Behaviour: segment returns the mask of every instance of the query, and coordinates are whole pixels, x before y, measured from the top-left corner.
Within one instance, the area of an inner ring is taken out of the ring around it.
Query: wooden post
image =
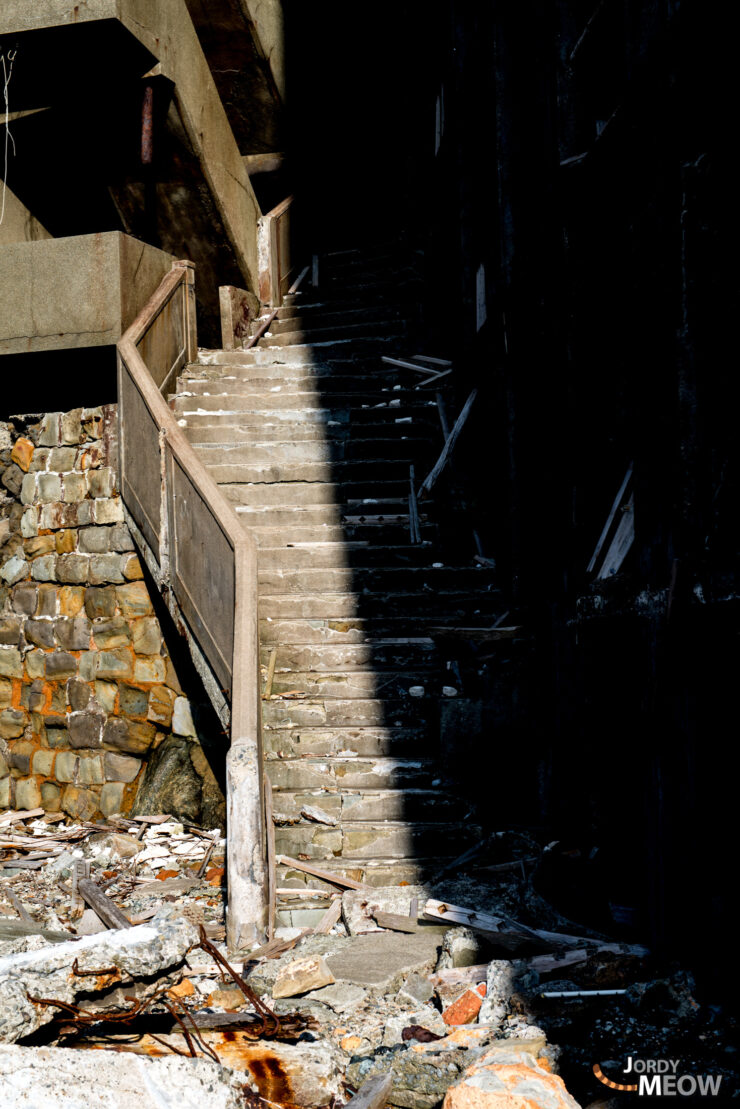
[[[228,882],[227,943],[231,952],[263,939],[267,928],[268,902],[263,795],[263,776],[260,731],[260,701],[257,602],[257,564],[254,543],[246,534],[235,551],[236,593],[237,603],[234,632],[231,746],[226,759],[227,783],[227,878]]]

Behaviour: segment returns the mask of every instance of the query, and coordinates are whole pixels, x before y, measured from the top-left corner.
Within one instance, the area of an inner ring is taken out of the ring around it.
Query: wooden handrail
[[[229,725],[230,747],[227,756],[227,867],[228,891],[227,940],[232,951],[262,937],[266,928],[267,900],[262,791],[257,603],[257,560],[255,542],[196,455],[162,395],[174,373],[197,356],[193,265],[177,261],[118,343],[119,383],[119,435],[122,495],[134,537],[178,624],[185,627],[192,654],[221,719]],[[148,366],[140,348],[150,342],[155,353],[165,353],[164,368]],[[231,625],[218,627],[219,603],[232,601]],[[181,312],[165,314],[179,295]],[[213,552],[218,564],[208,567],[208,550]],[[193,547],[206,555],[205,560],[193,554]],[[209,605],[208,590],[213,591],[214,603]],[[179,323],[184,334],[172,334]],[[232,643],[230,658],[223,645]],[[157,332],[157,322],[168,331]]]

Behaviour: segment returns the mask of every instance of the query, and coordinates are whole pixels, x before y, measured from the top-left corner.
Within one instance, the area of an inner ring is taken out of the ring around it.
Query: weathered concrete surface
[[[116,231],[100,234],[7,243],[0,248],[0,286],[3,290],[0,306],[0,354],[13,354],[115,344],[171,268],[173,259],[169,254]]]
[[[198,940],[197,928],[184,918],[169,918],[163,913],[148,924],[92,935],[75,942],[65,943],[0,958],[0,1041],[14,1042],[51,1020],[56,1011],[53,1007],[35,1004],[28,997],[51,999],[72,1003],[79,993],[106,990],[121,983],[160,975],[181,963],[186,953]],[[76,959],[79,974],[71,973]],[[105,974],[99,972],[116,967],[115,971]]]
[[[282,4],[279,0],[185,0],[242,155],[280,150],[284,81],[284,47],[282,31]]]
[[[568,1092],[561,1078],[543,1067],[532,1055],[520,1050],[505,1048],[505,1042],[485,1054],[468,1068],[460,1081],[449,1089],[444,1099],[444,1109],[579,1109],[578,1104]]]
[[[110,1051],[88,1051],[50,1047],[25,1047],[0,1045],[0,1106],[26,1106],[31,1109],[88,1109],[93,1102],[97,1109],[204,1109],[243,1109],[242,1080],[228,1070],[208,1060],[174,1057],[153,1058]]]
[[[406,976],[412,973],[429,973],[435,965],[440,944],[440,936],[421,934],[397,934],[386,932],[377,935],[373,934],[354,937],[351,943],[343,951],[327,955],[326,962],[337,982],[346,982],[363,987],[376,994],[387,994],[399,987]]]
[[[4,200],[5,206],[4,217],[0,227],[0,247],[9,243],[28,242],[51,238],[50,234],[19,199],[15,195],[6,185]],[[2,182],[0,178],[0,193],[2,193]]]

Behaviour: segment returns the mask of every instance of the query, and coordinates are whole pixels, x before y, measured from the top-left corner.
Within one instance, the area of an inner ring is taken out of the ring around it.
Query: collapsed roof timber
[[[107,1046],[96,1076],[101,1099],[146,1083],[187,1104],[212,1079],[225,1106],[251,1100],[314,1109],[349,1098],[416,1109],[533,1089],[543,1105],[591,1101],[610,1080],[630,1086],[628,1060],[672,1060],[675,1077],[718,1076],[724,1094],[735,1080],[717,1050],[734,987],[704,934],[729,941],[723,844],[732,826],[734,775],[705,738],[725,734],[737,661],[736,382],[723,372],[735,287],[719,273],[737,222],[726,163],[727,64],[696,3],[645,0],[400,4],[389,14],[367,6],[248,0],[47,0],[43,6],[5,0],[0,17],[4,110],[0,234],[0,837],[0,1021],[3,1075],[37,1075],[49,1061],[82,1096],[90,1079],[84,1046]],[[50,992],[19,986],[31,965],[46,968]],[[151,965],[137,955],[137,934],[160,953]],[[685,891],[713,891],[692,913]],[[12,1098],[33,1088],[16,1076]]]

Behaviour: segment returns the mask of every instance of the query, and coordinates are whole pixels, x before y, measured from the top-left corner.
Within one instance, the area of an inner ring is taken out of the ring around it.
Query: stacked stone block
[[[0,446],[0,590],[0,809],[39,807],[87,820],[130,810],[144,775],[147,758],[170,735],[196,737],[191,710],[169,656],[117,493],[115,406],[48,414],[27,426],[3,425]]]

